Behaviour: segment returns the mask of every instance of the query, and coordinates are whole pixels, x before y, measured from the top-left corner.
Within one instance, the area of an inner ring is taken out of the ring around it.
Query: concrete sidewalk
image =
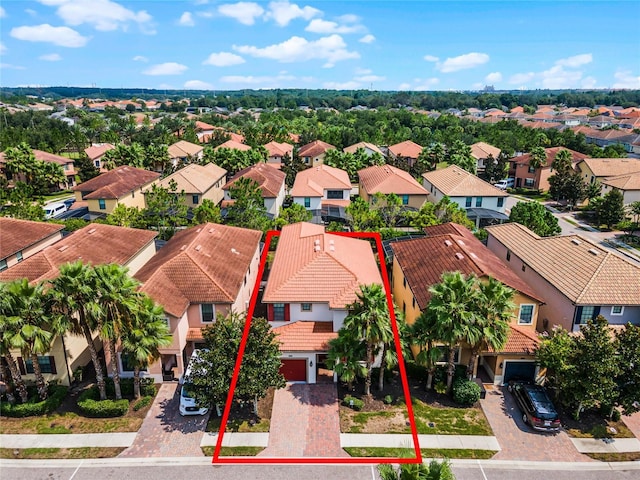
[[[222,446],[241,446],[264,447],[268,446],[269,433],[267,432],[248,433],[230,432],[225,432],[223,439]],[[206,432],[202,438],[200,445],[201,447],[208,446],[215,446],[217,442],[218,436],[218,432]]]
[[[93,447],[128,447],[132,444],[138,432],[126,432],[124,433],[105,433],[83,434],[6,434],[0,435],[0,448],[70,448]]]
[[[499,451],[501,448],[496,438],[492,436],[452,435],[433,435],[419,434],[418,438],[420,449],[466,449],[489,450]],[[372,447],[395,448],[413,448],[413,440],[411,434],[340,434],[341,447]]]
[[[583,438],[571,438],[571,440],[577,450],[581,453],[623,453],[640,452],[640,441],[636,438],[601,439]]]

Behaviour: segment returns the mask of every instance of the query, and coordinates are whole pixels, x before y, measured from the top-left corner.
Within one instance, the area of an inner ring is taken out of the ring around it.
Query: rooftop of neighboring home
[[[72,188],[73,191],[90,192],[82,197],[85,199],[118,199],[134,190],[145,186],[160,177],[159,173],[127,166],[120,166],[110,171],[103,173],[96,177],[80,184]]]
[[[333,326],[332,322],[320,321],[297,321],[292,323],[278,327],[273,330],[277,336],[280,346],[281,351],[309,352],[320,351],[327,351],[329,348],[329,341],[337,337],[337,333],[333,331]]]
[[[310,168],[297,173],[294,184],[289,194],[294,197],[323,197],[325,189],[334,190],[340,190],[351,189],[351,184],[347,172],[337,168],[325,165]]]
[[[223,148],[240,150],[241,151],[246,151],[251,150],[250,146],[239,142],[234,140],[228,140],[214,148],[214,150],[222,149]]]
[[[196,121],[195,124],[195,128],[196,132],[206,131],[210,130],[214,130],[216,127],[214,126],[201,121]]]
[[[474,196],[481,197],[506,197],[509,195],[504,191],[499,189],[456,165],[451,165],[443,169],[440,169],[424,173],[422,177],[444,194],[450,197]]]
[[[293,156],[293,145],[286,143],[281,143],[272,141],[264,145],[270,157],[282,157],[286,155]]]
[[[428,193],[409,173],[405,171],[390,165],[376,165],[358,171],[358,174],[361,187],[370,195],[377,193],[389,194],[393,193],[398,194],[404,194],[427,195]]]
[[[383,152],[375,145],[371,143],[365,142],[360,142],[344,148],[343,151],[349,153],[354,154],[359,148],[363,149],[367,149],[380,154],[380,155],[384,156]]]
[[[115,146],[109,143],[101,143],[97,144],[93,144],[89,147],[84,150],[89,159],[93,161],[98,158],[105,154],[106,152],[115,148]]]
[[[491,155],[495,160],[500,155],[501,151],[500,149],[484,142],[478,142],[471,145],[471,155],[476,159],[482,159],[487,158]]]
[[[423,147],[410,140],[407,140],[391,146],[389,148],[390,152],[397,157],[417,159],[422,151]]]
[[[636,190],[640,190],[640,172],[633,173],[605,178],[601,183],[618,189],[623,191]]]
[[[174,158],[192,157],[196,156],[203,151],[204,147],[203,146],[188,142],[184,140],[180,140],[173,144],[168,147],[169,157]]]
[[[328,303],[330,308],[344,309],[347,304],[355,302],[360,285],[382,284],[382,279],[370,244],[364,240],[326,233],[323,226],[309,223],[297,223],[283,227],[279,240],[268,281],[264,292],[263,301],[268,303],[279,302],[307,302]]]
[[[632,158],[585,158],[579,163],[584,163],[596,177],[609,177],[623,175],[638,172],[640,171],[640,159]]]
[[[183,191],[187,194],[202,194],[206,192],[217,182],[226,175],[227,171],[213,163],[209,163],[205,165],[190,164],[182,168],[161,180],[155,183],[161,187],[169,189],[171,181],[175,181],[177,185],[177,192]]]
[[[640,268],[615,254],[608,251],[580,236],[574,235],[547,237],[540,237],[525,227],[517,223],[488,226],[486,231],[574,303],[585,305],[640,305]]]
[[[391,243],[395,258],[400,266],[421,310],[427,308],[431,295],[427,288],[440,282],[443,273],[457,271],[467,275],[474,274],[479,277],[493,277],[508,286],[536,300],[543,302],[542,298],[526,283],[522,280],[493,253],[477,239],[463,226],[453,223],[424,228],[428,237]]]
[[[124,265],[152,242],[157,235],[157,232],[102,224],[89,224],[5,271],[0,273],[0,281],[8,281],[20,278],[26,278],[30,281],[38,281],[56,278],[59,273],[59,267],[66,263],[80,260],[84,263],[96,265],[113,263]]]
[[[32,152],[35,158],[38,160],[46,162],[53,163],[63,166],[63,167],[68,164],[73,164],[73,159],[54,154],[36,149],[32,149]],[[6,162],[5,152],[0,152],[0,164],[5,164]],[[68,175],[71,173],[68,169],[64,174]]]
[[[5,217],[0,217],[0,260],[4,259],[37,243],[61,231],[65,225],[16,219]]]
[[[553,147],[549,148],[545,148],[546,160],[546,165],[541,168],[550,168],[555,158],[559,151],[564,150],[569,151],[572,157],[572,162],[575,164],[581,160],[587,158],[587,155],[581,153],[567,148],[561,147]],[[528,153],[521,156],[512,158],[512,162],[513,161],[519,164],[523,164],[528,165],[531,155],[532,154]]]
[[[155,256],[138,271],[135,277],[143,283],[142,290],[163,306],[166,312],[176,317],[180,317],[191,303],[234,303],[244,280],[263,233],[253,230],[211,223],[207,223],[186,229],[175,234],[169,242],[157,252]]]
[[[274,198],[278,196],[285,181],[286,175],[285,173],[273,167],[266,163],[258,163],[258,164],[248,167],[236,173],[222,188],[227,191],[239,178],[249,178],[257,182],[261,190],[263,198]]]
[[[319,155],[323,154],[328,150],[337,148],[336,147],[320,140],[316,140],[301,147],[300,148],[298,153],[300,157],[315,157]]]
[[[540,340],[536,334],[529,329],[513,324],[509,324],[510,329],[505,346],[498,352],[490,346],[486,349],[490,352],[503,353],[525,353],[534,354],[540,344]]]

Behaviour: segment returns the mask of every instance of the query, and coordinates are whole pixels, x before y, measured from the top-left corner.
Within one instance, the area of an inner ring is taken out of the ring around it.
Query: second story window
[[[504,206],[504,197],[499,197],[497,200],[497,207],[500,208]]]
[[[472,197],[466,197],[465,203],[465,207],[468,208],[470,208],[472,204]]]
[[[477,197],[476,199],[476,203],[475,205],[477,208],[482,207],[482,199],[483,201],[482,197]]]
[[[306,208],[310,208],[310,197],[304,197],[304,207]]]
[[[403,196],[402,194],[402,205],[408,205],[409,203],[409,196],[408,194],[404,194]]]
[[[18,263],[19,262],[23,261],[23,255],[22,251],[20,251],[16,253],[16,257]]]
[[[100,211],[101,210],[105,210],[106,208],[106,203],[105,199],[99,199],[98,202]]]
[[[342,190],[327,190],[327,199],[343,199],[343,194]]]
[[[199,195],[192,195],[192,202],[195,206],[196,205],[199,203]]]
[[[201,304],[201,318],[203,323],[213,322],[215,315],[215,309],[213,305],[213,304],[208,303],[210,304]]]
[[[520,307],[518,322],[520,324],[531,324],[533,320],[534,305],[530,304],[521,304]]]

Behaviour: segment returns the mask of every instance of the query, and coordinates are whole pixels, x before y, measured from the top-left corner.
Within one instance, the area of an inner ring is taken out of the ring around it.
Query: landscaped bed
[[[421,454],[423,458],[445,458],[468,459],[488,459],[493,457],[498,452],[491,450],[451,449],[421,449]],[[343,449],[352,457],[382,457],[405,458],[415,458],[415,450],[404,448],[363,447],[347,447]]]
[[[268,391],[266,396],[258,401],[258,415],[255,415],[253,408],[253,403],[249,402],[242,405],[237,402],[234,402],[231,409],[225,431],[234,432],[268,432],[269,430],[275,390],[271,388]],[[206,432],[216,432],[220,430],[221,417],[216,416],[214,408],[212,414],[207,424]]]
[[[576,438],[633,438],[635,437],[631,431],[622,420],[615,421],[605,418],[600,412],[590,410],[582,412],[578,421],[574,420],[571,413],[560,407],[558,409],[562,423],[569,436]]]
[[[115,457],[121,453],[126,448],[122,447],[83,447],[81,448],[32,448],[22,449],[0,448],[0,458],[11,459],[74,459],[97,458],[108,458]]]
[[[238,456],[255,456],[259,453],[265,449],[265,447],[241,446],[237,446],[233,447],[221,447],[220,454],[221,457]],[[203,454],[206,456],[212,456],[215,450],[215,446],[207,446],[202,448]]]

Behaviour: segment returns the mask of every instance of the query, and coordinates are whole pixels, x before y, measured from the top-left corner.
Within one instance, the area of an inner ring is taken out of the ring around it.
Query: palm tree
[[[361,286],[355,302],[348,306],[349,313],[345,319],[343,328],[352,332],[355,337],[361,339],[365,344],[366,357],[365,362],[367,370],[365,380],[365,395],[371,396],[371,380],[374,357],[378,352],[381,343],[389,343],[393,337],[391,327],[386,295],[382,286],[378,284]]]
[[[329,348],[327,358],[327,364],[328,368],[332,369],[341,381],[347,383],[349,390],[353,390],[353,382],[359,377],[365,377],[367,373],[366,367],[362,364],[361,360],[365,354],[365,344],[359,339],[354,337],[350,331],[343,328],[338,331],[338,337],[329,341]]]
[[[140,371],[147,365],[157,360],[160,356],[159,347],[171,345],[172,337],[169,332],[162,307],[156,304],[147,295],[138,295],[136,306],[128,320],[127,328],[123,329],[121,339],[123,352],[129,356],[134,366],[134,398],[140,398]]]
[[[530,155],[529,166],[535,170],[536,170],[547,164],[546,163],[546,152],[544,148],[540,146],[536,146],[531,150]]]
[[[421,313],[410,328],[410,336],[412,344],[418,346],[420,350],[416,358],[416,362],[426,368],[427,372],[426,390],[432,389],[433,378],[436,370],[436,362],[441,358],[441,350],[436,347],[436,342],[439,342],[436,318],[431,309]]]
[[[570,152],[565,149],[561,149],[556,155],[552,164],[552,168],[557,171],[555,172],[564,173],[570,171],[572,168],[572,156]]]
[[[16,330],[20,328],[21,318],[15,315],[11,301],[11,297],[8,292],[8,284],[4,284],[0,283],[0,353],[6,360],[13,382],[17,389],[22,403],[28,402],[28,392],[24,381],[22,377],[16,361],[11,352],[12,347],[10,340],[15,334]]]
[[[96,381],[99,391],[101,400],[106,400],[106,385],[102,366],[93,339],[93,335],[97,328],[96,320],[100,315],[100,306],[96,300],[96,274],[94,269],[78,260],[77,262],[65,264],[60,267],[60,275],[49,283],[51,284],[54,307],[57,312],[62,315],[57,334],[63,334],[67,332],[84,337],[88,347],[96,375]]]
[[[404,315],[395,308],[394,308],[396,323],[398,329],[401,353],[396,352],[393,333],[388,340],[381,343],[381,362],[379,371],[378,388],[381,392],[384,388],[384,376],[385,370],[394,368],[398,365],[400,356],[407,356],[410,354],[409,341],[410,333],[409,328],[404,319]]]

